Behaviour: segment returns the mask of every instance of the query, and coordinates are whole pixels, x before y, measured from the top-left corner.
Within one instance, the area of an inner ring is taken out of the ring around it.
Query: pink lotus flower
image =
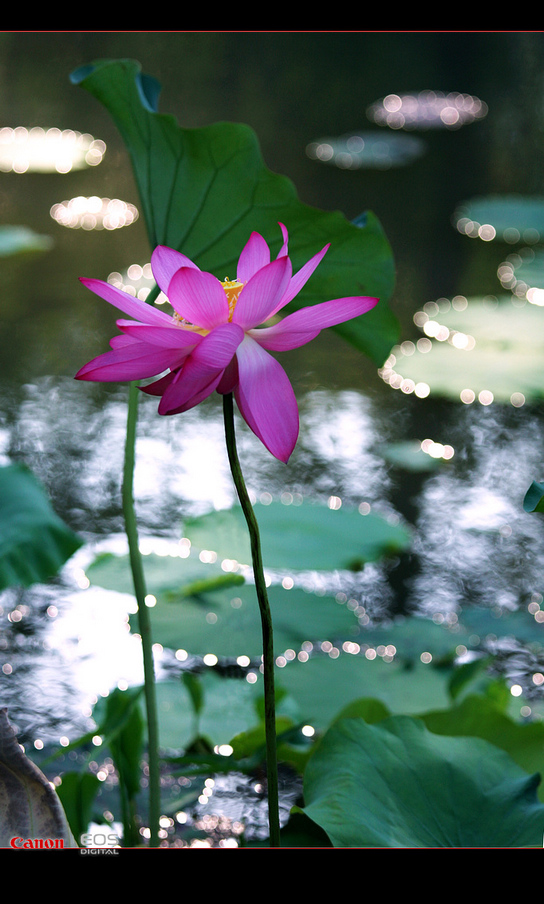
[[[152,254],[151,263],[156,282],[174,309],[173,316],[122,291],[106,282],[94,279],[80,280],[92,291],[134,319],[116,321],[121,333],[110,341],[111,350],[87,363],[76,375],[76,379],[99,381],[133,381],[166,374],[150,385],[141,387],[144,392],[161,397],[158,412],[163,415],[179,413],[194,407],[216,390],[220,393],[233,393],[242,416],[251,429],[275,457],[287,463],[296,443],[299,429],[298,407],[290,381],[278,361],[270,353],[294,349],[311,341],[323,329],[364,314],[377,304],[378,299],[367,297],[347,297],[309,306],[288,315],[269,326],[258,326],[274,318],[300,291],[321,261],[329,245],[315,255],[294,275],[288,253],[286,228],[280,224],[284,241],[277,258],[271,261],[270,249],[260,234],[253,232],[239,258],[236,280],[222,282],[210,273],[202,271],[181,252],[159,245]]]

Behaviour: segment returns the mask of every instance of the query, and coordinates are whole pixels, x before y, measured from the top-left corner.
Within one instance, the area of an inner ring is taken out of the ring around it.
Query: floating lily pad
[[[395,347],[379,374],[394,388],[409,392],[422,383],[428,387],[428,394],[461,400],[467,404],[477,400],[485,405],[494,402],[509,402],[517,407],[544,397],[544,372],[542,366],[544,351],[544,310],[509,296],[489,299],[481,298],[468,299],[462,310],[451,305],[447,310],[442,309],[432,316],[421,312],[413,318],[427,335],[416,343],[409,343],[409,354],[404,351],[405,344]]]
[[[161,748],[184,749],[194,740],[196,726],[200,736],[208,739],[212,746],[230,743],[235,735],[253,728],[257,720],[257,701],[263,694],[262,678],[255,683],[235,678],[224,679],[211,669],[202,674],[198,679],[204,702],[197,724],[189,691],[182,681],[159,681],[156,688]]]
[[[512,254],[498,267],[498,275],[502,286],[511,291],[518,297],[524,297],[531,303],[540,306],[544,306],[544,249],[541,245],[533,248],[523,248],[517,253]]]
[[[269,505],[257,503],[254,508],[260,531],[265,568],[289,571],[351,569],[359,570],[367,562],[375,561],[381,557],[405,551],[411,543],[411,535],[405,527],[393,524],[376,513],[361,514],[357,508],[348,506],[334,509],[316,503],[306,502],[300,505],[290,505],[274,502]],[[198,518],[185,520],[184,534],[196,548],[215,551],[220,558],[251,564],[251,555],[248,531],[241,508],[236,506],[228,510],[210,513]]]
[[[150,555],[144,561],[147,589],[156,601],[151,610],[153,640],[170,649],[182,648],[194,655],[214,654],[221,657],[234,658],[243,655],[253,658],[262,654],[261,622],[255,588],[251,583],[225,585],[226,576],[218,565],[204,564],[196,556],[188,559]],[[273,615],[275,651],[279,654],[289,648],[298,650],[305,641],[333,640],[352,636],[358,625],[357,617],[351,609],[338,603],[334,597],[317,595],[294,588],[286,591],[280,584],[267,589]],[[119,592],[132,593],[133,589],[128,557],[109,556],[98,559],[88,570],[86,574],[93,584]],[[131,623],[135,631],[139,629],[135,617],[131,616]]]
[[[464,633],[479,639],[484,643],[487,638],[506,637],[515,637],[520,643],[529,644],[534,650],[538,647],[544,647],[544,623],[542,619],[544,612],[539,608],[533,615],[525,609],[520,609],[513,612],[500,609],[490,609],[483,607],[470,607],[463,611],[460,616],[461,628]]]
[[[424,450],[420,441],[415,440],[388,444],[378,450],[385,460],[395,467],[410,471],[419,472],[431,471],[437,469],[444,460],[444,455],[439,455],[433,456]]]
[[[544,197],[536,196],[523,196],[513,195],[477,197],[460,204],[454,212],[453,221],[458,231],[471,237],[478,237],[487,241],[496,239],[511,243],[523,242],[534,243],[539,242],[544,234]]]
[[[0,258],[26,253],[49,250],[53,244],[51,237],[37,234],[32,230],[24,226],[6,226],[0,228]]]
[[[406,165],[423,155],[426,150],[426,145],[422,140],[412,136],[397,134],[386,135],[372,132],[361,132],[353,134],[348,134],[335,138],[323,138],[310,143],[305,150],[311,159],[334,165],[340,169],[355,170],[364,168],[385,170]]]

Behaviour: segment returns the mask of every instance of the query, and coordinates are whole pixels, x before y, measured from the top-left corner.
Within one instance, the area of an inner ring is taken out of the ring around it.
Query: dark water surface
[[[393,247],[398,278],[391,305],[401,322],[403,340],[418,336],[411,317],[428,301],[444,296],[498,293],[497,267],[508,251],[498,244],[473,241],[455,230],[450,219],[458,202],[487,193],[542,194],[544,43],[542,33],[165,33],[5,32],[0,35],[0,127],[37,126],[76,130],[104,140],[108,149],[100,166],[66,174],[0,172],[0,225],[26,226],[53,241],[45,253],[1,259],[0,462],[24,460],[44,482],[60,515],[92,545],[122,541],[120,485],[125,422],[126,387],[77,384],[72,376],[84,362],[105,349],[114,329],[115,313],[79,285],[78,276],[105,277],[150,259],[143,220],[113,232],[64,228],[49,216],[52,205],[80,195],[100,195],[139,204],[126,152],[108,115],[92,97],[69,83],[71,71],[96,59],[131,57],[163,84],[160,111],[174,114],[183,126],[201,126],[217,120],[246,121],[257,131],[267,166],[292,178],[303,202],[326,209],[341,209],[350,220],[369,208],[378,216]],[[301,404],[301,439],[287,468],[271,458],[246,430],[241,432],[241,456],[254,495],[287,491],[321,499],[336,496],[347,502],[368,501],[376,510],[416,528],[415,549],[401,560],[372,568],[365,578],[365,606],[374,618],[405,611],[432,614],[472,602],[514,608],[542,588],[543,550],[541,522],[522,513],[523,495],[532,480],[541,478],[544,420],[541,406],[479,406],[404,395],[384,384],[374,366],[330,333],[301,350],[281,357]],[[40,737],[50,744],[86,725],[89,700],[118,682],[140,680],[140,656],[124,634],[124,601],[98,594],[91,607],[77,589],[87,549],[57,586],[5,592],[0,598],[0,696],[25,741]],[[234,497],[227,466],[218,398],[176,419],[159,419],[153,399],[141,401],[135,497],[143,536],[176,537],[180,517],[230,505]],[[424,156],[397,169],[347,171],[310,160],[305,149],[312,140],[371,128],[365,109],[382,96],[426,89],[471,93],[488,104],[487,118],[457,130],[426,131]],[[427,474],[389,467],[380,451],[385,442],[430,437],[456,451],[448,465]],[[106,617],[112,624],[107,637],[101,627]],[[15,606],[24,617],[10,618]]]

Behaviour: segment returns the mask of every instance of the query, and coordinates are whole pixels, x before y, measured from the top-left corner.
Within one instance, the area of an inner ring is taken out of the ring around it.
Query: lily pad
[[[372,132],[361,132],[333,138],[323,138],[310,143],[305,150],[310,158],[347,170],[370,169],[387,170],[391,168],[407,165],[424,154],[427,146],[421,139],[403,134],[384,134]]]
[[[521,241],[531,243],[539,242],[544,234],[544,197],[513,195],[493,195],[475,198],[461,203],[454,212],[453,220],[458,231],[471,237],[477,237],[487,241],[495,239],[513,244]]]
[[[395,716],[372,725],[355,718],[338,720],[329,730],[308,762],[304,779],[305,814],[324,829],[335,847],[439,848],[516,848],[541,846],[544,806],[537,799],[538,774],[530,775],[522,769],[502,750],[480,738],[448,737],[430,733],[421,720],[405,716]]]
[[[490,608],[475,606],[470,606],[461,612],[459,619],[464,633],[475,635],[481,638],[482,642],[488,637],[514,637],[519,641],[535,647],[544,647],[544,613],[540,608],[530,613],[525,607],[514,611],[498,608]]]
[[[262,653],[262,639],[259,609],[254,586],[250,583],[224,588],[219,579],[225,576],[218,566],[206,565],[197,560],[146,556],[145,571],[148,590],[156,600],[151,611],[153,640],[173,650],[182,648],[195,655],[214,654],[221,657],[234,658],[240,656],[259,657]],[[280,585],[273,585],[267,590],[273,615],[275,652],[279,655],[289,648],[299,650],[305,641],[329,640],[348,637],[357,629],[357,617],[349,608],[339,605],[334,597],[317,595],[295,588],[287,590]],[[87,577],[96,585],[121,592],[132,593],[132,587],[128,558],[112,556],[99,560],[87,570]],[[183,583],[189,588],[192,592],[184,592]]]
[[[431,315],[422,310],[413,318],[427,335],[416,343],[409,343],[409,355],[404,352],[405,343],[395,347],[380,373],[383,379],[394,387],[410,393],[417,385],[426,384],[429,394],[470,402],[478,400],[484,405],[494,401],[516,405],[544,398],[544,373],[542,369],[544,350],[544,312],[538,307],[508,296],[466,299],[462,310],[452,305]]]
[[[341,569],[359,570],[368,562],[373,562],[384,556],[401,553],[411,545],[411,535],[407,528],[391,523],[376,513],[361,514],[356,507],[344,506],[338,509],[306,501],[300,505],[285,505],[279,502],[273,502],[269,505],[257,503],[254,508],[259,526],[265,568],[283,571],[323,571]],[[236,506],[231,509],[210,513],[195,519],[187,519],[184,524],[185,536],[199,549],[214,550],[221,559],[232,559],[247,564],[252,563],[248,531],[241,507]]]
[[[409,471],[418,472],[424,472],[436,470],[444,461],[444,455],[440,454],[432,455],[425,451],[421,442],[416,440],[412,441],[409,440],[400,442],[388,444],[378,449],[383,458],[394,467]],[[440,444],[434,443],[433,445],[437,447],[440,445],[443,451],[445,447]]]
[[[45,581],[55,575],[76,550],[82,546],[83,541],[71,531],[53,509],[44,488],[30,470],[23,465],[12,464],[0,468],[0,589],[10,586],[29,586],[34,583]]]
[[[161,748],[184,749],[195,739],[196,734],[207,738],[212,746],[230,743],[235,735],[253,728],[257,720],[257,704],[264,691],[261,677],[253,684],[239,678],[225,678],[209,669],[197,678],[203,697],[202,712],[196,718],[188,689],[182,681],[158,681],[157,686],[157,699]]]
[[[449,691],[450,669],[435,668],[432,663],[424,663],[416,658],[409,665],[400,658],[388,661],[382,656],[376,654],[374,658],[342,652],[333,658],[323,653],[315,653],[307,662],[297,661],[289,662],[277,675],[277,681],[296,703],[305,720],[318,731],[325,731],[335,719],[340,711],[361,698],[369,697],[378,700],[392,712],[399,714],[415,714],[426,710],[446,708],[451,701]],[[390,638],[392,644],[395,640],[394,633]],[[363,639],[360,635],[357,639],[360,644]]]
[[[29,228],[22,226],[5,226],[0,228],[0,258],[8,257],[24,253],[37,252],[49,250],[53,246],[53,241],[51,237],[43,235],[39,235]]]
[[[544,305],[544,248],[539,246],[520,249],[519,253],[510,254],[498,269],[498,276],[502,286],[511,291],[518,297],[525,297],[529,302],[540,306]]]

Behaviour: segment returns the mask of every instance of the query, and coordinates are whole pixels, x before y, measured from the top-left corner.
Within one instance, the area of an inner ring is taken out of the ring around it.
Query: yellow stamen
[[[181,316],[178,312],[174,311],[172,318],[175,325],[187,330],[197,333],[201,335],[206,335],[209,331],[205,329],[199,327],[193,324],[189,321],[181,317]]]
[[[243,287],[243,284],[237,280],[231,280],[227,278],[221,283],[223,287],[227,297],[229,308],[229,321],[231,321],[234,310],[240,293]]]

